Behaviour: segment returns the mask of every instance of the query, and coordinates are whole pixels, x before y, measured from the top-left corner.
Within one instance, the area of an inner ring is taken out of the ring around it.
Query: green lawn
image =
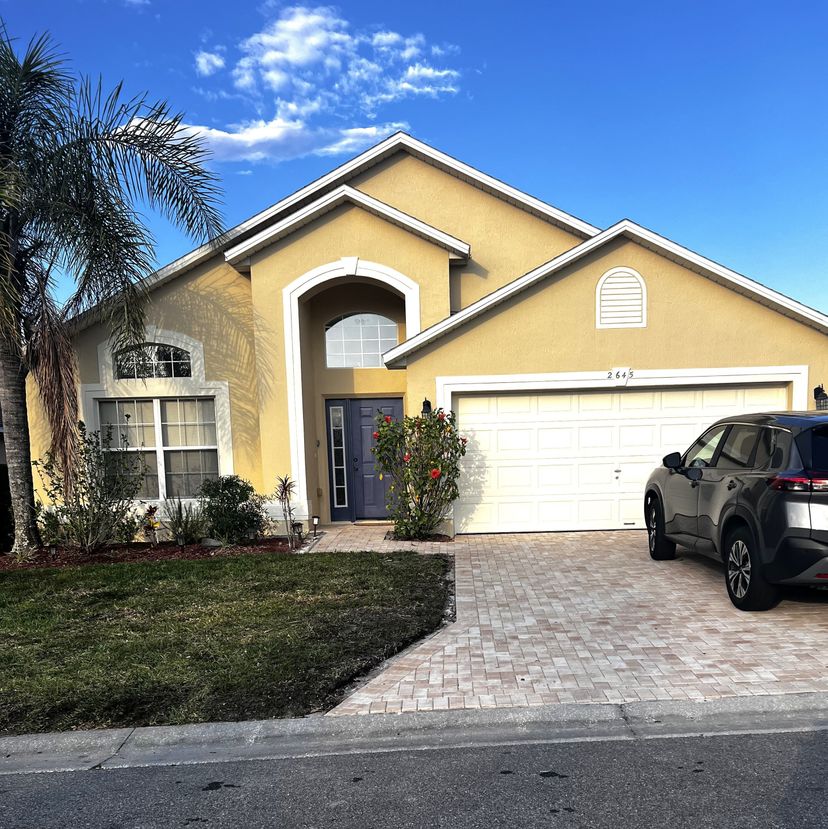
[[[405,554],[258,555],[197,561],[117,564],[0,573],[0,734],[83,728],[185,723],[303,715],[335,704],[349,681],[441,624],[449,588],[445,579],[449,563],[444,557]]]

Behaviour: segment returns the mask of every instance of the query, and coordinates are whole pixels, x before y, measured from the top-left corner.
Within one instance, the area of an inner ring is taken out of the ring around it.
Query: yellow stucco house
[[[277,475],[289,473],[298,484],[297,516],[348,521],[384,517],[384,486],[375,473],[370,449],[375,413],[419,413],[425,400],[455,412],[470,443],[454,519],[459,532],[607,529],[643,526],[642,495],[647,475],[668,451],[685,448],[711,421],[738,412],[813,408],[812,387],[828,378],[828,317],[625,219],[602,231],[406,135],[398,133],[229,231],[222,246],[198,248],[150,277],[147,342],[154,344],[150,363],[112,354],[106,332],[90,316],[76,331],[82,415],[92,429],[106,422],[129,427],[150,468],[142,496],[193,495],[205,476],[234,472],[251,480],[260,492],[272,492]],[[44,435],[34,428],[35,454],[44,448]]]

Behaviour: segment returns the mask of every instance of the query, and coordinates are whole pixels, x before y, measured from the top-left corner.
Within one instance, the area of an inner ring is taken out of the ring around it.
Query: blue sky
[[[224,186],[226,224],[236,224],[398,128],[602,228],[625,216],[810,305],[828,311],[828,47],[828,4],[748,2],[509,2],[346,2],[327,6],[241,0],[0,0],[0,11],[12,36],[25,40],[46,28],[57,38],[79,72],[103,76],[106,86],[123,79],[126,89],[168,99],[210,141]],[[160,265],[189,250],[194,245],[153,215]]]

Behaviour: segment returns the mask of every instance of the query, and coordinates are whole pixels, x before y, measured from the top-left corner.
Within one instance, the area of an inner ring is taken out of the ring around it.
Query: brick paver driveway
[[[664,699],[699,699],[731,696],[828,690],[828,593],[792,595],[768,613],[744,613],[734,609],[727,598],[721,567],[690,553],[673,562],[653,562],[648,556],[644,532],[622,532],[460,537],[451,545],[424,544],[426,551],[453,549],[456,563],[457,621],[390,662],[383,672],[365,684],[330,713],[334,715],[443,709],[534,705],[563,702],[621,702]],[[360,548],[393,549],[394,545],[381,540],[386,529],[354,530]],[[321,549],[348,549],[347,533],[332,534]]]

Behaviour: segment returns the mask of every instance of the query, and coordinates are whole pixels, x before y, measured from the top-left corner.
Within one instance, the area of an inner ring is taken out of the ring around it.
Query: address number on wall
[[[607,380],[611,385],[620,386],[625,386],[634,376],[634,372],[632,368],[628,367],[615,367],[607,371]]]

